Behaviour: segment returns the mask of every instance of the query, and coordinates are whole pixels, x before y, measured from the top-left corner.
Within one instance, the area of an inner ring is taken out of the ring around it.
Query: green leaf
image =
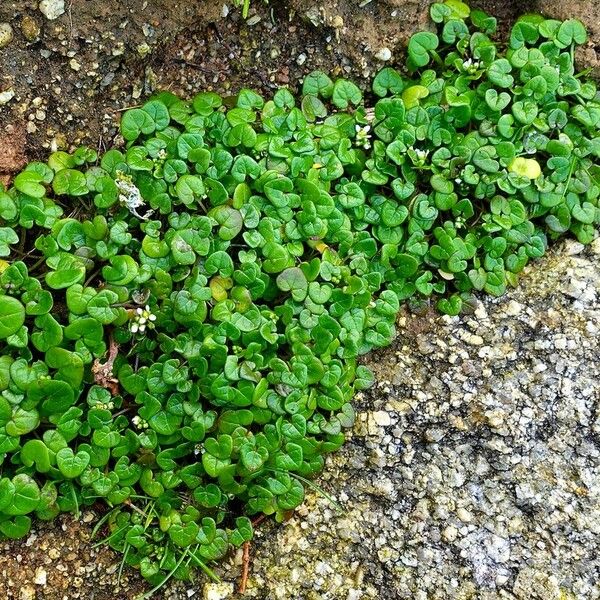
[[[44,197],[46,193],[46,189],[41,183],[43,180],[43,176],[37,172],[31,171],[23,171],[16,176],[14,180],[14,185],[17,190],[31,197],[40,198]]]
[[[156,127],[156,123],[150,114],[145,110],[134,108],[123,113],[120,126],[123,137],[128,141],[136,140],[142,134],[147,135],[154,132]]]
[[[89,454],[83,451],[80,451],[75,454],[71,448],[63,448],[57,452],[56,457],[57,465],[63,476],[69,479],[73,479],[81,475],[90,462],[90,458]]]
[[[103,324],[109,324],[116,320],[119,314],[119,310],[111,305],[118,303],[118,295],[114,292],[110,290],[101,290],[87,302],[86,308],[89,315],[98,321]]]
[[[314,71],[306,76],[303,83],[302,91],[303,95],[311,95],[320,96],[326,99],[330,98],[332,96],[334,89],[333,81],[324,73],[320,71]]]
[[[142,110],[146,112],[151,118],[154,124],[155,131],[162,131],[169,125],[170,117],[167,107],[161,102],[157,100],[152,100],[142,105]],[[143,133],[149,133],[152,131],[144,131],[140,128]],[[124,135],[125,139],[129,139],[129,138]],[[130,120],[131,116],[127,119]]]
[[[386,67],[379,71],[373,81],[372,88],[375,94],[380,97],[384,97],[389,94],[393,95],[397,95],[401,94],[405,86],[401,75],[394,68]]]
[[[568,19],[562,23],[558,29],[554,42],[559,48],[565,48],[569,46],[573,43],[579,45],[584,44],[587,40],[587,34],[584,25],[579,21],[575,19]]]
[[[508,60],[502,58],[496,60],[488,67],[487,72],[489,80],[494,84],[502,88],[511,88],[515,79],[511,76],[512,67]]]
[[[279,274],[276,281],[279,289],[285,292],[291,292],[294,299],[301,302],[306,296],[308,288],[308,282],[302,270],[296,267],[292,267],[286,269]]]
[[[193,203],[198,198],[203,197],[205,190],[201,177],[186,174],[181,176],[177,181],[175,188],[177,195],[182,202],[188,205]]]
[[[89,190],[87,186],[87,181],[85,175],[79,171],[72,169],[62,169],[55,174],[52,184],[55,194],[59,195],[82,196],[88,194]]]
[[[409,41],[408,48],[409,57],[414,65],[418,68],[425,66],[429,63],[431,54],[439,46],[439,40],[436,34],[429,32],[419,32],[412,35]]]
[[[0,339],[4,339],[16,333],[21,328],[25,321],[25,307],[15,298],[8,296],[0,296]]]
[[[23,446],[20,452],[21,460],[25,466],[30,467],[35,463],[37,472],[45,473],[49,471],[51,467],[50,454],[46,445],[40,440],[28,440]]]
[[[13,516],[24,515],[33,512],[37,507],[40,501],[41,497],[39,488],[37,484],[29,475],[24,474],[20,474],[13,477],[12,480],[5,478],[0,479],[0,509],[7,515]]]
[[[342,79],[338,79],[335,83],[333,90],[332,99],[333,104],[342,109],[346,108],[351,104],[357,107],[362,101],[362,94],[359,88],[352,82]]]

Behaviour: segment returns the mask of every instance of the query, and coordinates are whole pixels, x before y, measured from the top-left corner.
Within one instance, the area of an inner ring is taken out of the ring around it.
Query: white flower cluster
[[[94,408],[106,410],[112,410],[114,407],[114,402],[110,401],[106,403],[96,403],[94,407]]]
[[[370,136],[371,125],[366,125],[362,127],[356,123],[356,137],[355,141],[357,146],[361,146],[365,149],[369,149],[371,147]]]
[[[135,333],[144,334],[146,329],[146,328],[153,329],[154,327],[154,321],[156,321],[156,315],[151,312],[149,305],[146,305],[144,309],[140,308],[137,308],[134,316],[130,325],[130,331],[135,334]]]
[[[464,70],[470,74],[474,74],[480,67],[480,62],[478,61],[473,61],[473,59],[469,58],[465,60],[464,60],[462,65]]]
[[[138,429],[147,429],[149,426],[146,420],[145,420],[138,415],[137,415],[132,418],[132,422],[134,426]]]
[[[416,162],[413,158],[413,163],[417,166],[423,166],[425,163],[430,151],[417,148],[416,149],[411,146],[410,145],[409,150],[412,150],[416,156]]]
[[[415,153],[420,161],[424,161],[427,157],[429,152],[428,150],[415,149]]]
[[[119,191],[119,201],[126,206],[129,211],[135,216],[142,220],[148,220],[154,211],[150,209],[142,215],[137,212],[138,208],[145,206],[145,203],[138,188],[134,184],[131,178],[122,172],[118,170],[115,182]]]

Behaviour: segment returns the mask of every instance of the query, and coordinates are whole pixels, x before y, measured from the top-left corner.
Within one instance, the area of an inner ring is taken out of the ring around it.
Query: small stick
[[[142,106],[142,104],[138,104],[134,105],[128,106],[122,108],[114,109],[114,112],[123,112],[134,108],[138,108]]]
[[[242,568],[242,572],[240,580],[239,589],[239,594],[245,594],[246,590],[249,573],[250,561],[250,542],[246,541],[243,545]]]
[[[250,563],[250,541],[246,541],[243,545],[242,566],[242,573],[240,578],[239,591],[240,594],[245,594],[246,590],[249,573]],[[261,523],[266,517],[266,514],[262,514],[252,521],[252,526],[254,527]]]
[[[254,527],[262,522],[266,517],[265,513],[261,514],[251,522],[253,527]]]

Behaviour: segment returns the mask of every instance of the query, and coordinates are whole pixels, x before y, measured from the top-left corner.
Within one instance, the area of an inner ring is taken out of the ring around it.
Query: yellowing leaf
[[[446,0],[445,4],[452,9],[452,18],[465,19],[469,16],[470,12],[469,6],[460,0]]]
[[[406,108],[409,109],[415,107],[419,105],[419,100],[428,96],[429,95],[429,91],[427,87],[420,85],[414,85],[407,88],[402,94],[402,99]]]
[[[210,281],[209,285],[213,298],[218,302],[225,300],[228,296],[227,290],[231,289],[233,283],[232,279],[228,277],[226,278],[219,276],[214,276]]]
[[[516,157],[511,163],[508,168],[509,171],[515,173],[520,176],[530,179],[537,179],[541,174],[541,168],[539,164],[536,160],[519,157]]]

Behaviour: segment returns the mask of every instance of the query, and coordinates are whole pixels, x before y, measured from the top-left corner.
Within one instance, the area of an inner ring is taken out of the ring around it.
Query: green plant
[[[595,85],[574,74],[573,47],[586,39],[582,24],[525,16],[515,24],[505,53],[490,39],[496,20],[455,0],[430,7],[441,33],[415,33],[409,44],[408,76],[386,67],[373,80],[374,108],[365,108],[361,91],[353,83],[317,72],[306,77],[300,102],[282,88],[269,100],[243,89],[233,101],[205,92],[186,102],[167,92],[122,115],[121,130],[126,144],[99,157],[90,149],[52,153],[47,163],[31,162],[0,199],[0,305],[0,534],[13,538],[27,534],[33,515],[44,520],[104,500],[109,509],[96,528],[108,528],[103,542],[116,549],[155,586],[199,568],[214,578],[210,564],[252,537],[251,515],[265,514],[284,520],[304,499],[304,485],[323,469],[324,455],[339,448],[355,417],[350,398],[373,381],[370,371],[356,362],[362,354],[391,343],[401,301],[426,302],[434,295],[441,311],[454,315],[467,308],[474,289],[500,296],[530,259],[543,255],[549,240],[569,232],[589,243],[599,221],[600,102]]]
[[[233,2],[234,6],[243,8],[242,9],[242,17],[245,19],[249,18],[248,17],[251,0],[233,0]],[[268,0],[263,1],[268,2]]]

